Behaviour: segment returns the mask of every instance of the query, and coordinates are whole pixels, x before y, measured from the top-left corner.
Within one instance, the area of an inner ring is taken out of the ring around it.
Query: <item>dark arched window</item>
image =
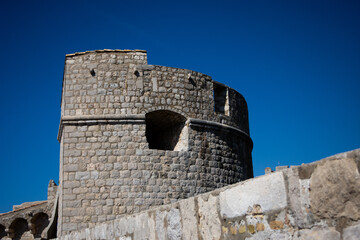
[[[6,229],[5,226],[4,226],[0,224],[0,239],[1,239],[6,236],[7,236],[7,234],[5,230]]]
[[[32,217],[31,222],[31,231],[35,238],[40,238],[41,236],[42,231],[46,228],[49,223],[48,215],[45,213],[38,213]]]
[[[177,151],[180,150],[184,150],[184,145],[187,145],[183,142],[188,140],[181,136],[185,126],[186,118],[178,113],[166,110],[158,110],[146,114],[146,137],[149,144],[149,149],[169,150],[173,150]]]
[[[9,237],[12,239],[16,240],[21,239],[21,238],[25,232],[29,231],[28,224],[28,223],[25,219],[21,218],[16,218],[11,224],[9,228]]]

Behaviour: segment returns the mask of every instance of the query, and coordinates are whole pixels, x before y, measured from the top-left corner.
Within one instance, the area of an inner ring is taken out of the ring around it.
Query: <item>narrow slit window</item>
[[[214,83],[213,87],[214,101],[214,110],[216,113],[220,113],[229,116],[229,106],[228,95],[228,91],[227,87],[223,86],[219,84]]]

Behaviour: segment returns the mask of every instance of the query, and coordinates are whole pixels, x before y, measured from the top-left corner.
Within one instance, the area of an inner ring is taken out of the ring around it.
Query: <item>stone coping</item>
[[[15,210],[4,213],[0,213],[0,217],[6,215],[21,211],[22,210],[30,208],[36,206],[46,203],[47,203],[47,200],[43,200],[45,201],[39,201],[33,204],[20,208],[19,208]]]
[[[145,50],[141,50],[137,49],[133,50],[125,49],[124,50],[118,49],[105,49],[101,50],[94,50],[82,52],[78,52],[70,54],[66,54],[66,57],[71,57],[75,56],[82,55],[90,53],[99,53],[110,52],[125,53],[134,52],[147,53],[147,51]]]

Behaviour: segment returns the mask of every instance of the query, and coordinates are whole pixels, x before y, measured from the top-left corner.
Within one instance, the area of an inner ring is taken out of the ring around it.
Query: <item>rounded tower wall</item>
[[[60,234],[94,225],[95,223],[113,219],[120,214],[132,213],[192,196],[244,180],[252,176],[252,162],[251,158],[252,142],[249,136],[247,108],[244,98],[236,91],[212,80],[209,76],[189,70],[151,65],[147,65],[145,51],[104,51],[67,55],[64,76],[62,103],[62,116],[59,133],[59,140],[61,144],[60,163],[60,187],[61,191],[59,208]]]
[[[67,54],[64,77],[63,96],[64,100],[62,116],[92,116],[116,114],[144,114],[153,110],[167,109],[180,113],[187,117],[224,123],[238,128],[247,133],[249,128],[246,102],[241,94],[225,85],[212,80],[210,76],[190,70],[153,65],[147,65],[147,57],[145,51],[131,51],[127,52],[92,52],[81,54]]]

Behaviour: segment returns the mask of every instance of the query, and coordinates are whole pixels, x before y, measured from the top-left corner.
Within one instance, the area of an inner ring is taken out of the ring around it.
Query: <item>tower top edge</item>
[[[94,50],[82,52],[78,52],[70,54],[66,54],[66,57],[70,57],[75,56],[82,55],[90,53],[124,53],[147,53],[147,51],[145,50],[136,49],[132,50],[128,49],[105,49],[101,50]]]

